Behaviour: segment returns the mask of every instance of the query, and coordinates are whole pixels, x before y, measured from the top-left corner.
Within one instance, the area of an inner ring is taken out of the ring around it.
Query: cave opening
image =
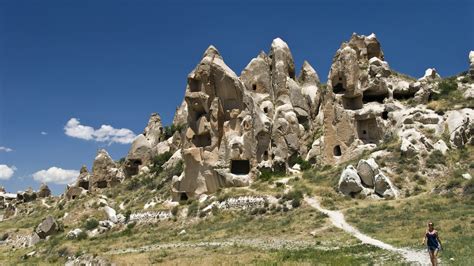
[[[201,91],[200,86],[200,81],[196,79],[192,78],[190,79],[189,80],[189,84],[190,92],[197,92]]]
[[[83,181],[79,181],[78,186],[84,189],[88,190],[89,188],[89,181],[81,180]]]
[[[358,96],[354,97],[342,97],[343,105],[344,108],[350,110],[354,110],[361,109],[363,106],[362,98],[361,96]]]
[[[382,114],[382,119],[387,120],[388,118],[388,111],[383,111]]]
[[[196,147],[206,147],[211,145],[211,137],[210,133],[204,133],[206,134],[198,135],[194,135],[193,138],[193,142]]]
[[[180,193],[180,201],[187,201],[188,199],[188,197],[186,193],[185,192],[181,192],[183,193]]]
[[[231,173],[233,174],[240,175],[244,175],[249,173],[250,171],[250,164],[249,160],[232,160],[231,163]]]
[[[334,86],[333,87],[333,92],[337,94],[341,94],[345,93],[345,89],[342,83],[338,83]]]
[[[333,150],[334,157],[335,156],[340,156],[342,155],[342,151],[341,150],[340,145],[336,145]]]
[[[370,95],[364,94],[362,100],[364,104],[367,103],[372,102],[376,102],[383,103],[386,97],[386,95]]]
[[[97,188],[107,188],[107,181],[103,180],[102,181],[98,181],[96,185],[97,185]]]
[[[377,126],[377,122],[375,118],[369,118],[371,119],[359,120],[357,122],[357,128],[358,138],[364,142],[365,144],[372,143],[377,143],[380,138],[380,134]]]

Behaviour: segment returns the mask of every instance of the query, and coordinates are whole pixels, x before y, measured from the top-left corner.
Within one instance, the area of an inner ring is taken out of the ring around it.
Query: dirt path
[[[325,214],[329,216],[332,224],[336,227],[341,229],[357,238],[364,243],[378,247],[385,250],[392,251],[398,253],[404,257],[408,262],[417,263],[423,265],[430,265],[429,257],[426,251],[418,251],[406,248],[397,248],[393,246],[373,238],[360,232],[360,231],[346,222],[343,213],[339,211],[333,211],[322,208],[320,204],[316,198],[308,198],[308,197],[304,199],[310,206]]]

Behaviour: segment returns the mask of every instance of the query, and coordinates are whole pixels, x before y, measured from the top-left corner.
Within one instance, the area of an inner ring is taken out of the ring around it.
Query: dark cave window
[[[342,154],[342,153],[341,149],[339,145],[336,145],[333,150],[334,156],[341,156]]]
[[[248,174],[250,171],[250,164],[249,160],[232,160],[231,163],[231,173],[234,174]]]

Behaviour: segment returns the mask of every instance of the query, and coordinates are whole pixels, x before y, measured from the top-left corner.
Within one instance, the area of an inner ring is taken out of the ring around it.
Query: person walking
[[[428,229],[427,229],[422,243],[423,245],[427,245],[427,247],[430,257],[431,262],[433,266],[437,266],[438,264],[437,257],[438,253],[441,249],[441,243],[437,230],[434,229],[434,225],[431,221],[428,224]]]

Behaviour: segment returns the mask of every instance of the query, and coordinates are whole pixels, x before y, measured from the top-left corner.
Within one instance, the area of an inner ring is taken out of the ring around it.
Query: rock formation
[[[373,158],[366,160],[361,159],[357,165],[357,169],[351,165],[347,166],[343,171],[339,179],[338,188],[340,192],[347,196],[353,197],[359,194],[366,196],[389,198],[393,198],[398,196],[398,189],[394,186],[390,180],[379,168],[378,165]]]
[[[36,228],[35,233],[42,239],[43,239],[58,232],[59,230],[59,226],[52,216],[47,216]]]
[[[43,183],[42,183],[40,187],[38,193],[37,191],[37,196],[40,198],[45,198],[51,196],[51,191],[47,185]]]
[[[182,155],[185,165],[183,175],[175,178],[172,187],[175,199],[193,197],[200,194],[215,192],[219,187],[238,186],[245,186],[258,176],[259,169],[265,168],[274,171],[287,172],[289,157],[304,156],[307,151],[306,145],[311,135],[312,122],[317,114],[320,94],[318,76],[308,62],[304,63],[300,76],[296,77],[293,59],[287,44],[280,39],[274,39],[268,56],[262,52],[248,64],[239,77],[225,64],[222,57],[215,47],[211,46],[207,49],[201,61],[189,75],[185,96],[185,103],[181,106],[187,106],[187,113],[178,108],[179,113],[175,117],[176,121],[186,113],[186,127],[182,142]]]
[[[93,164],[92,170],[92,174],[90,177],[90,181],[89,186],[90,190],[112,187],[122,181],[124,177],[124,173],[122,169],[114,162],[106,150],[102,149],[98,151],[98,152]]]
[[[149,164],[155,156],[160,154],[168,150],[164,145],[158,145],[163,139],[163,128],[160,117],[157,113],[153,113],[150,118],[148,124],[143,133],[137,136],[133,142],[125,162],[125,173],[127,177],[129,177],[137,174],[140,166]]]
[[[269,172],[290,173],[300,171],[296,162],[303,159],[316,166],[340,164],[354,159],[395,137],[400,139],[400,151],[403,156],[419,158],[434,151],[439,151],[444,155],[449,149],[473,144],[473,111],[469,107],[444,113],[427,108],[426,104],[439,92],[440,76],[434,68],[427,69],[424,76],[418,79],[411,78],[393,71],[385,60],[381,45],[374,34],[367,36],[354,34],[349,41],[343,43],[334,55],[326,86],[321,85],[318,74],[308,62],[304,61],[298,76],[291,52],[287,44],[278,38],[273,41],[268,53],[262,52],[250,61],[239,76],[226,65],[222,56],[214,46],[208,47],[201,60],[188,76],[183,103],[176,109],[172,127],[163,127],[159,114],[152,114],[143,133],[136,137],[123,164],[116,164],[104,149],[99,151],[90,174],[83,168],[76,184],[68,189],[65,197],[72,199],[90,191],[113,186],[126,178],[150,174],[155,158],[163,154],[173,154],[168,162],[161,165],[162,169],[171,170],[183,161],[184,167],[182,174],[171,177],[171,191],[173,200],[184,200],[216,192],[219,188],[250,185],[263,171]],[[382,197],[393,197],[394,191],[388,177],[377,168],[374,159],[360,161],[357,167],[348,168],[342,173],[339,186],[344,194],[350,195],[375,192]],[[470,52],[470,65],[472,74],[474,55]],[[449,144],[442,139],[444,133],[449,134]]]

